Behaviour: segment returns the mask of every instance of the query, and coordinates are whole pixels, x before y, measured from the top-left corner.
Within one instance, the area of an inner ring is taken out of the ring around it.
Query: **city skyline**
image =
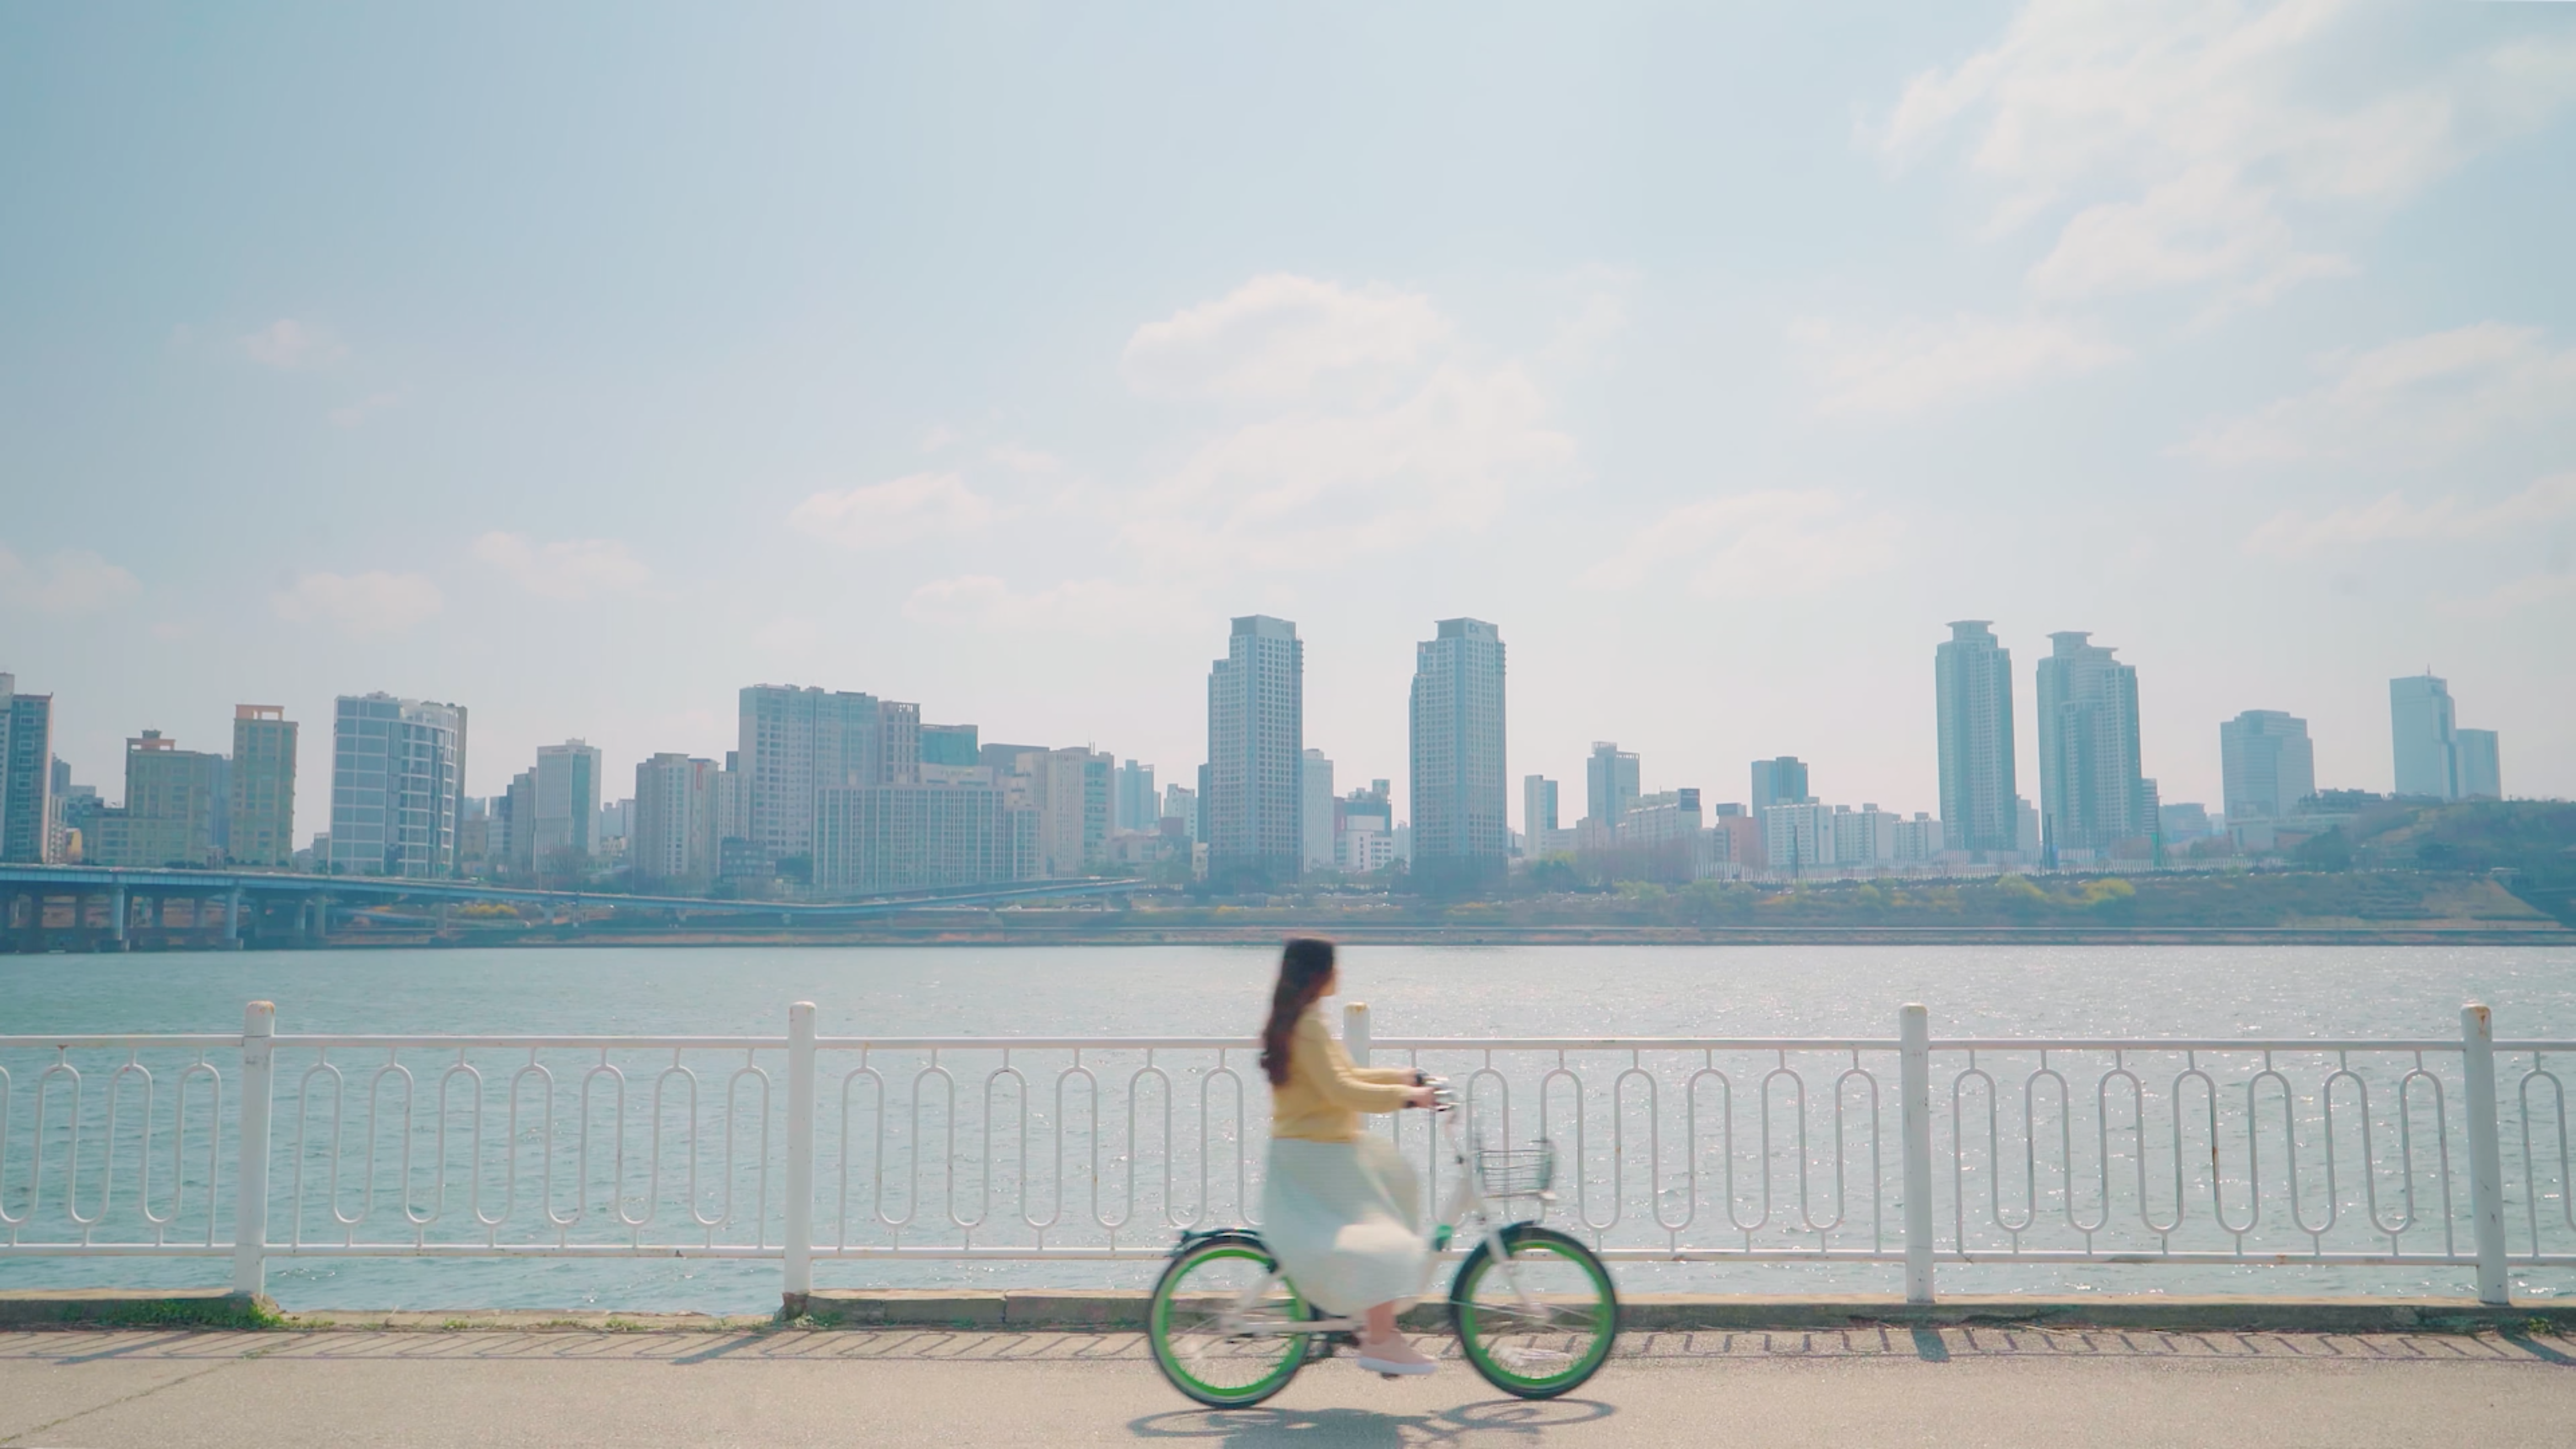
[[[864,778],[885,784],[909,782],[935,754],[955,754],[960,762],[972,755],[979,724],[921,724],[922,706],[822,685],[761,685],[740,687],[736,742],[747,747],[752,762],[741,774],[745,799],[740,807],[753,835],[780,837],[761,841],[774,857],[810,852],[810,826],[793,841],[781,829],[782,817],[800,812],[773,804],[763,810],[764,788],[782,800],[800,791],[785,781],[761,787],[760,741],[772,739],[792,713],[804,733],[798,757],[809,762],[819,758],[818,743],[826,741],[836,760],[847,750],[840,774],[854,781]],[[2139,692],[2135,667],[2113,657],[2118,651],[2088,644],[2086,631],[2058,631],[2049,636],[2057,655],[2043,656],[2033,668],[2031,694],[2046,700],[2046,677],[2051,667],[2065,668],[2071,656],[2080,670],[2114,678],[2116,695],[2107,727],[2120,756],[2107,767],[2114,776],[2126,770],[2133,793],[2109,786],[2126,801],[2112,809],[2116,819],[2085,838],[2095,843],[2071,848],[2092,849],[2124,836],[2145,833],[2159,803],[2204,806],[2214,818],[2222,813],[2235,766],[2229,757],[2231,732],[2266,718],[2284,718],[2300,732],[2301,774],[2314,789],[2359,789],[2379,794],[2372,786],[2318,777],[2313,764],[2315,746],[2305,733],[2308,722],[2268,709],[2248,709],[2217,723],[2220,788],[2209,800],[2175,801],[2146,770],[2155,761],[2138,738]],[[577,753],[588,766],[583,776],[593,807],[616,805],[626,769],[601,750],[577,738],[536,747],[534,762],[514,772],[504,788],[485,794],[459,785],[451,787],[465,800],[499,802],[526,789],[529,807],[540,821],[546,847],[590,854],[598,843],[584,834],[598,827],[585,813],[552,798],[566,787],[558,783],[545,794],[550,805],[540,808],[537,782],[550,759],[561,761]],[[2394,709],[2382,737],[2382,757],[2391,761],[2392,782],[2406,770],[2410,715],[2404,701],[2416,686],[2428,684],[2438,705],[2435,733],[2453,742],[2443,745],[2447,782],[2438,798],[2464,798],[2477,793],[2494,799],[2500,730],[2457,727],[2452,721],[2447,681],[2430,675],[2393,678],[2386,683]],[[1952,639],[1940,643],[1924,721],[1935,784],[1928,814],[1935,820],[1948,820],[1950,813],[1940,810],[1940,777],[1946,766],[1944,732],[1952,728],[1948,712],[1954,652],[1966,641],[1986,659],[1980,686],[1996,705],[2009,705],[2024,695],[2012,679],[2010,655],[1985,628],[1986,620],[1951,624]],[[1101,777],[1088,787],[1099,796],[1092,835],[1103,838],[1112,831],[1150,828],[1133,823],[1125,802],[1131,770],[1149,788],[1156,769],[1189,769],[1130,758],[1121,766],[1117,752],[1098,753],[1089,745],[1060,747],[997,744],[982,746],[981,761],[989,767],[1027,753],[1082,757],[1086,771]],[[1728,785],[1682,785],[1670,768],[1640,773],[1640,752],[1621,750],[1613,743],[1595,740],[1583,758],[1587,816],[1602,787],[1605,758],[1617,762],[1612,774],[1623,805],[1642,794],[1684,789],[1695,795],[1709,790],[1713,800],[1727,801]],[[1300,857],[1311,863],[1313,842],[1324,837],[1307,828],[1304,816],[1313,808],[1314,766],[1320,764],[1323,799],[1332,800],[1333,762],[1324,751],[1310,746],[1299,751],[1293,791],[1300,817]],[[1861,799],[1865,792],[1837,790],[1831,799],[1819,796],[1806,780],[1818,762],[1786,756],[1751,761],[1755,781],[1742,802],[1758,822],[1767,803],[1761,772],[1774,767],[1791,770],[1808,800],[1823,799],[1827,808]],[[1502,763],[1503,808],[1515,837],[1526,829],[1527,780],[1547,777],[1544,771],[1525,772],[1507,758]],[[2046,830],[2054,828],[2047,804],[2046,768],[2027,772],[2027,783],[2011,801],[2025,811],[2036,810]],[[296,723],[274,705],[234,705],[236,750],[243,738],[244,721],[257,717],[285,729],[290,751]],[[1301,698],[1305,651],[1294,622],[1247,615],[1235,621],[1239,631],[1247,622],[1284,628]],[[1038,848],[1041,862],[1084,858],[1091,840]],[[330,789],[297,791],[290,779],[278,803],[290,808],[319,794],[325,802],[316,808],[328,819]],[[87,789],[98,785],[57,755],[54,773]],[[1953,824],[1948,848],[1971,851],[2012,850],[2014,846],[1970,845]],[[663,760],[689,760],[692,752],[655,750],[637,761],[638,768]],[[520,869],[532,867],[525,834],[511,852]],[[1490,632],[1494,626],[1471,620],[1448,620],[1438,625],[1445,632],[1461,625]],[[458,709],[456,705],[404,699],[394,701],[405,708]],[[47,706],[51,738],[59,739],[59,701]],[[737,754],[737,750],[720,747],[697,759],[702,765]],[[1913,808],[1914,796],[1894,796],[1896,818]],[[2257,819],[2289,811],[2295,798],[2270,805]],[[121,791],[98,786],[97,803],[114,803]],[[324,832],[297,825],[296,841],[305,842]],[[167,732],[149,728],[142,734],[168,748]],[[335,711],[345,716],[353,696],[336,696]],[[238,817],[238,805],[218,806],[227,823]],[[938,740],[952,737],[963,743],[946,749],[935,748]],[[2546,798],[2528,790],[2515,790],[2508,798]],[[1416,643],[1417,667],[1432,646]],[[2482,787],[2469,784],[2471,770],[2481,771]],[[327,755],[314,764],[326,772],[334,767]],[[900,743],[889,758],[885,741],[890,736]],[[131,755],[136,740],[128,737],[121,759]],[[221,778],[217,786],[230,794],[235,786]],[[1212,729],[1216,718],[1210,713],[1202,722]],[[2407,794],[2392,784],[2386,793]],[[1217,667],[1221,676],[1228,662],[1220,660]],[[1991,752],[1991,737],[1979,746]],[[1572,825],[1560,815],[1559,828]],[[2101,804],[2079,807],[2100,811]],[[1411,823],[1402,811],[1397,821]]]
[[[1730,794],[1746,760],[1794,752],[1841,798],[1937,808],[1915,685],[1939,620],[1982,617],[2024,662],[2056,631],[2089,630],[2141,671],[2143,764],[2167,801],[2222,797],[2212,724],[2261,707],[2310,721],[2319,782],[2388,788],[2384,681],[2434,667],[2500,732],[2512,791],[2576,796],[2576,683],[2545,665],[2576,607],[2576,297],[2555,285],[2576,201],[2528,178],[2576,171],[2568,23],[2556,8],[2323,5],[2283,28],[2231,6],[2154,18],[2041,4],[1875,17],[1325,11],[1038,20],[1044,44],[1010,47],[974,12],[746,18],[724,48],[641,6],[605,55],[586,26],[548,21],[496,54],[468,17],[223,13],[177,49],[136,42],[148,16],[72,10],[0,17],[0,177],[44,225],[0,236],[23,298],[0,336],[0,627],[22,687],[58,697],[55,752],[103,789],[141,729],[216,748],[237,702],[278,703],[317,740],[339,693],[471,702],[470,794],[497,795],[543,744],[584,737],[617,762],[730,748],[729,697],[745,680],[790,679],[920,701],[1002,738],[1086,741],[1180,772],[1198,755],[1205,639],[1248,611],[1296,619],[1311,648],[1306,743],[1410,799],[1403,698],[1423,620],[1489,618],[1514,642],[1512,769],[1572,783],[1592,739],[1640,752],[1651,779]],[[2036,716],[2017,698],[2020,793],[2036,798]],[[422,132],[416,119],[471,93],[486,124]],[[700,147],[745,159],[725,175],[668,163]],[[322,828],[308,764],[296,836]]]

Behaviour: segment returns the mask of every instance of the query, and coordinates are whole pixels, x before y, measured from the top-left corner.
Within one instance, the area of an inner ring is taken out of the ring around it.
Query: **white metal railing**
[[[275,1258],[672,1256],[780,1260],[787,1294],[807,1292],[816,1260],[1153,1258],[1183,1229],[1258,1220],[1267,1112],[1252,1041],[1233,1038],[822,1038],[811,1003],[794,1005],[783,1037],[278,1035],[270,1006],[253,1002],[240,1035],[0,1036],[0,1257],[231,1256],[236,1289],[256,1292]],[[2509,1269],[2576,1267],[2576,1172],[2561,1059],[2576,1041],[2493,1040],[2485,1007],[2464,1008],[2460,1037],[2422,1040],[1933,1039],[1924,1007],[1906,1006],[1893,1038],[1374,1038],[1365,1006],[1345,1012],[1352,1053],[1449,1076],[1464,1092],[1471,1129],[1500,1142],[1554,1139],[1565,1163],[1550,1216],[1618,1260],[1902,1264],[1909,1298],[1930,1301],[1936,1264],[2440,1265],[2472,1270],[2482,1300],[2505,1302]],[[1436,1194],[1447,1165],[1418,1113],[1386,1121]]]

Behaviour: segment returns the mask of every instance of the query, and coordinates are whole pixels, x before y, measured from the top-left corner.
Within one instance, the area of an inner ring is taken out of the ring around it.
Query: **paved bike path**
[[[509,1446],[1079,1445],[1181,1442],[1235,1449],[1362,1446],[1971,1445],[2566,1445],[2576,1417],[2576,1340],[2547,1336],[2199,1334],[2070,1330],[1886,1328],[1825,1332],[1642,1334],[1623,1339],[1620,1355],[1578,1397],[1539,1405],[1501,1398],[1454,1361],[1431,1379],[1388,1383],[1339,1361],[1314,1365],[1267,1407],[1225,1414],[1192,1410],[1158,1379],[1135,1334],[967,1333],[904,1330],[740,1333],[436,1332],[0,1334],[0,1445],[164,1449],[171,1444]]]

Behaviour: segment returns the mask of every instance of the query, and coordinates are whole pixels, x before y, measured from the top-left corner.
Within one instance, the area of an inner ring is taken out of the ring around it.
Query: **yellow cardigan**
[[[1287,1082],[1274,1088],[1272,1137],[1331,1142],[1355,1141],[1361,1134],[1360,1113],[1391,1113],[1404,1107],[1416,1081],[1413,1068],[1363,1068],[1355,1065],[1339,1041],[1330,1036],[1319,1013],[1311,1009],[1298,1020],[1291,1037]]]

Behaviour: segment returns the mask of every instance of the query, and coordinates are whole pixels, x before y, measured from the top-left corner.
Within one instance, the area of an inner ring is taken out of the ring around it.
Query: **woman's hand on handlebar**
[[[1433,1087],[1426,1085],[1418,1085],[1408,1090],[1405,1103],[1406,1107],[1428,1109],[1436,1106],[1436,1092]]]

